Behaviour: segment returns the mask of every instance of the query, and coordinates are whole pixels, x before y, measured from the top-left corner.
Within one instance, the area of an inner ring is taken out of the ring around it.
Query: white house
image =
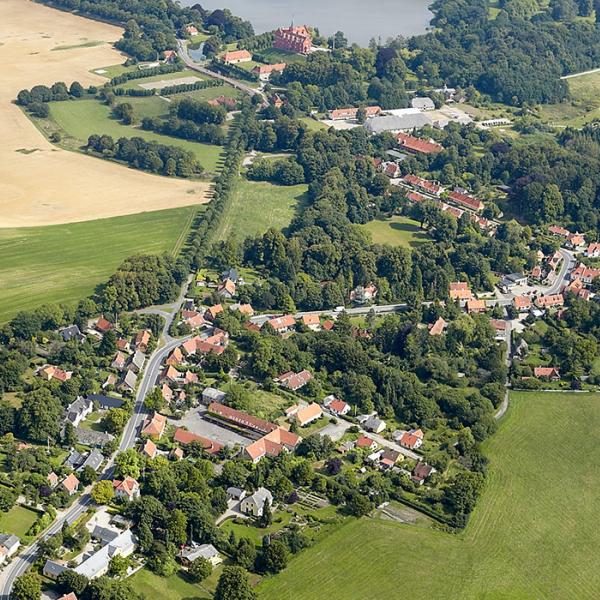
[[[18,537],[14,535],[10,534],[0,534],[0,564],[4,563],[8,559],[14,555],[18,550],[20,546],[20,541]]]
[[[67,407],[66,420],[76,427],[93,411],[93,402],[88,398],[79,397]]]
[[[223,559],[222,559],[217,550],[212,544],[203,544],[199,546],[191,547],[182,549],[179,556],[182,563],[187,566],[199,558],[204,558],[210,562],[213,567],[214,567],[221,563]]]
[[[241,512],[257,517],[262,517],[265,504],[272,505],[273,499],[271,492],[263,487],[261,487],[251,495],[244,498],[240,504],[240,508]]]
[[[130,502],[140,497],[140,487],[138,482],[131,477],[127,477],[122,480],[114,480],[113,483],[115,495],[116,498],[125,500]]]
[[[132,554],[136,546],[135,538],[131,530],[126,530],[113,540],[105,545],[98,551],[81,562],[73,571],[90,579],[99,577],[105,574],[108,570],[111,559],[116,556],[126,557]]]

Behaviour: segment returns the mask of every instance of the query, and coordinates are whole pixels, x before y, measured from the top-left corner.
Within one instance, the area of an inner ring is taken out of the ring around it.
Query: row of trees
[[[80,98],[85,94],[85,90],[79,82],[75,81],[67,88],[65,82],[57,82],[49,87],[45,85],[37,85],[30,89],[24,89],[19,92],[17,96],[17,104],[28,107],[33,104],[45,103],[53,101],[60,101],[67,100],[71,98]]]

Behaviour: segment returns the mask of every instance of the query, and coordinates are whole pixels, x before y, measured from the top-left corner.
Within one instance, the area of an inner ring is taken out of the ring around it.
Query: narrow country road
[[[118,451],[123,451],[134,446],[142,423],[145,417],[144,406],[144,399],[154,384],[158,376],[161,363],[172,350],[188,338],[174,339],[169,334],[169,329],[183,302],[191,277],[183,286],[178,299],[172,304],[159,307],[151,307],[140,312],[147,314],[160,314],[164,318],[165,322],[157,348],[149,358],[137,391],[133,413],[125,427],[120,442]],[[0,572],[0,600],[9,600],[14,581],[29,569],[37,557],[39,546],[37,540],[28,547]],[[64,523],[73,523],[82,515],[93,502],[89,492],[91,488],[87,488],[80,497],[46,529],[40,538],[45,538],[61,531]],[[114,454],[108,460],[104,469],[100,475],[99,479],[111,479],[114,471]]]
[[[196,62],[192,60],[187,51],[187,45],[185,41],[178,39],[177,44],[178,56],[186,65],[190,69],[215,79],[220,80],[243,92],[252,96],[257,95],[261,97],[263,103],[267,104],[268,102],[266,95],[262,90],[258,90],[235,79],[223,75],[210,70],[197,64]]]

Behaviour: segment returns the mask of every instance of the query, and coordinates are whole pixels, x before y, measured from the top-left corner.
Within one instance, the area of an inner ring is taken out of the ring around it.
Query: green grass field
[[[62,144],[71,149],[76,149],[87,142],[88,137],[93,134],[107,134],[116,139],[120,137],[140,137],[146,140],[179,147],[192,152],[208,172],[215,172],[221,159],[222,147],[188,141],[143,130],[137,127],[124,125],[112,117],[110,107],[94,99],[85,99],[76,101],[66,101],[50,103],[50,119],[35,120],[47,134],[51,134],[53,126],[63,132],[63,139]],[[151,97],[147,98],[134,99],[133,105],[138,107],[138,116],[157,116],[156,111],[161,115],[159,103],[163,102],[166,114],[168,107],[167,103],[158,98]],[[154,114],[147,112],[150,105]]]
[[[557,126],[581,127],[592,120],[600,118],[600,71],[566,79],[569,89],[570,98],[562,103],[541,106],[540,115],[543,120]]]
[[[206,587],[207,583],[203,582],[202,586],[188,582],[183,576],[178,573],[168,578],[163,578],[156,575],[144,567],[128,580],[136,592],[143,595],[146,598],[159,598],[163,600],[208,600],[213,597]],[[208,579],[212,579],[212,574]]]
[[[511,406],[498,431],[483,447],[490,461],[487,485],[466,530],[457,535],[369,518],[351,520],[294,559],[282,574],[263,581],[259,588],[260,600],[313,600],[320,597],[330,600],[401,600],[409,591],[412,598],[471,600],[529,600],[547,598],[562,600],[596,599],[600,580],[600,532],[596,525],[600,516],[600,503],[597,492],[600,481],[600,472],[595,466],[600,459],[600,448],[596,440],[600,422],[600,394],[514,393],[511,397]]]
[[[21,506],[15,506],[5,513],[0,512],[0,532],[13,534],[19,537],[23,537],[39,516],[37,513]]]
[[[406,217],[398,216],[394,216],[390,219],[382,220],[377,219],[370,222],[363,226],[366,230],[370,232],[374,243],[383,244],[388,244],[394,246],[401,246],[412,247],[430,240],[429,236],[421,229],[418,222]]]
[[[241,241],[246,237],[263,233],[272,227],[281,229],[289,225],[299,204],[305,201],[307,185],[287,186],[279,186],[263,182],[254,182],[243,179],[238,182],[232,201],[224,212],[219,239],[225,239],[232,235]]]
[[[76,301],[93,292],[95,286],[108,278],[123,259],[136,253],[158,253],[178,250],[184,240],[197,208],[188,207],[72,224],[30,228],[0,229],[0,322],[6,321],[19,310],[31,309],[46,302],[61,302]]]

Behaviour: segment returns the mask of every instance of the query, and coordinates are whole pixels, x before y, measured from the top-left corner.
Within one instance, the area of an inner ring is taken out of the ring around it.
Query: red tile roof
[[[429,154],[441,152],[444,148],[440,144],[422,139],[416,137],[405,133],[397,133],[397,140],[401,148],[420,153]]]
[[[278,427],[272,423],[219,403],[213,402],[208,406],[208,412],[238,425],[263,433],[269,433]]]
[[[197,442],[200,443],[208,454],[216,454],[224,447],[217,442],[211,440],[188,431],[182,428],[178,428],[174,435],[174,441],[183,445],[187,445],[193,442]]]
[[[454,191],[449,194],[449,199],[466,207],[476,211],[481,211],[484,207],[484,203],[480,200],[470,195],[458,191]]]

